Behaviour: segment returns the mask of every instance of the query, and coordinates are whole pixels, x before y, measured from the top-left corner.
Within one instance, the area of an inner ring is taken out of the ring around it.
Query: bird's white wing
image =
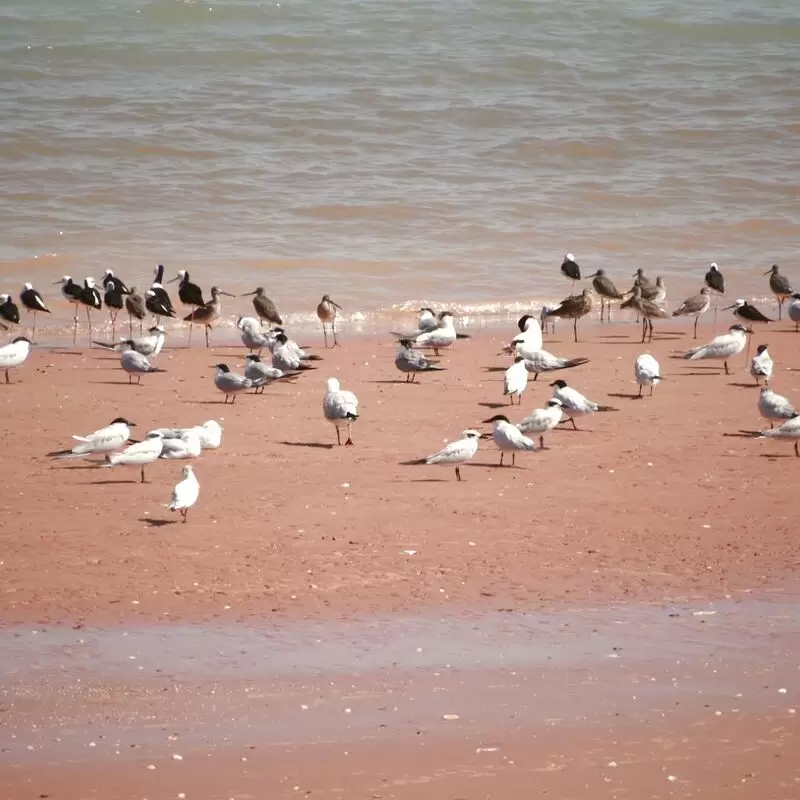
[[[427,457],[425,463],[432,464],[444,461],[460,461],[471,457],[474,453],[474,446],[472,441],[468,439],[461,439],[449,443],[442,449],[438,452]]]

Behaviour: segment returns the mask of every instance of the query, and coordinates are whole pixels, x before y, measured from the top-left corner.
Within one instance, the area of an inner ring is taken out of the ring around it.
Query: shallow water
[[[565,250],[574,252],[587,273],[604,266],[623,286],[637,266],[665,276],[675,302],[696,290],[710,260],[719,261],[735,297],[766,295],[765,268],[778,261],[791,275],[800,241],[796,198],[800,49],[796,4],[788,0],[686,3],[623,0],[614,4],[452,0],[289,2],[168,0],[96,4],[90,0],[9,2],[0,11],[0,170],[0,290],[16,292],[28,278],[67,311],[50,282],[65,273],[80,278],[111,267],[142,289],[158,261],[172,273],[185,266],[199,283],[240,291],[262,283],[294,323],[309,317],[321,293],[330,292],[356,321],[429,301],[475,314],[521,309],[565,294],[569,287],[557,271]]]

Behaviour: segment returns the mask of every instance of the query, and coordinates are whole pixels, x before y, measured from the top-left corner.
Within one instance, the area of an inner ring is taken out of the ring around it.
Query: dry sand
[[[530,384],[521,408],[506,411],[514,421],[550,397],[549,381],[561,376],[589,397],[620,409],[579,421],[577,433],[563,427],[549,436],[545,452],[518,456],[516,468],[498,468],[498,451],[486,440],[459,484],[450,468],[401,465],[430,452],[493,414],[502,402],[502,373],[485,369],[510,363],[496,354],[513,330],[481,332],[442,357],[448,371],[421,377],[420,385],[406,385],[393,366],[394,345],[386,339],[349,339],[299,380],[225,406],[211,379],[213,363],[241,364],[242,348],[168,349],[158,361],[169,373],[144,377],[141,387],[129,386],[113,352],[38,351],[0,392],[4,454],[2,550],[3,624],[12,636],[16,625],[77,628],[208,622],[230,627],[240,622],[271,628],[299,620],[336,620],[387,613],[449,615],[585,607],[622,601],[687,603],[790,587],[797,562],[797,507],[785,495],[799,466],[790,444],[741,438],[737,431],[763,427],[756,408],[757,391],[740,355],[729,377],[717,365],[671,360],[668,355],[693,343],[676,324],[645,348],[634,324],[584,328],[585,344],[574,344],[567,324],[545,342],[558,355],[590,357],[590,364]],[[750,773],[774,768],[769,743],[786,742],[757,703],[720,737],[734,743],[703,763],[703,732],[690,712],[649,729],[657,715],[629,719],[635,763],[649,763],[682,741],[695,778],[691,786],[644,790],[636,778],[598,794],[599,742],[617,736],[600,716],[543,746],[527,745],[541,719],[511,730],[498,718],[482,724],[480,737],[506,737],[503,758],[540,765],[527,771],[487,767],[461,763],[462,733],[446,729],[421,756],[409,735],[363,742],[356,757],[343,762],[338,736],[282,750],[278,763],[313,780],[312,797],[493,798],[566,797],[797,797],[790,768],[750,795],[748,778],[721,777],[730,766]],[[70,434],[90,432],[119,414],[138,423],[138,430],[218,419],[225,429],[223,447],[195,461],[202,497],[183,526],[164,509],[181,462],[157,462],[142,486],[134,469],[99,470],[82,462],[52,463],[44,453],[70,444]],[[33,755],[20,759],[13,745],[4,752],[0,776],[11,781],[11,797],[176,797],[181,790],[168,779],[140,778],[135,758],[98,757],[90,769],[51,757],[48,774]],[[192,797],[304,797],[305,788],[254,788],[277,768],[262,760],[252,783],[224,782],[239,756],[219,751],[217,759],[192,770]],[[362,416],[354,430],[355,447],[335,447],[335,430],[320,415],[324,380],[334,375],[360,396]],[[773,387],[800,404],[798,338],[784,326],[755,337],[754,344],[768,342],[777,365]],[[78,724],[75,710],[50,716],[46,692],[55,685],[44,678],[38,693],[6,692],[4,716],[12,724],[24,710],[31,725]],[[633,358],[646,350],[658,357],[665,379],[652,398],[634,399]],[[105,695],[111,717],[127,695],[109,682]],[[540,768],[552,749],[571,762],[569,770]],[[25,782],[46,773],[58,781],[61,793]],[[390,791],[373,782],[403,773],[403,782]],[[757,768],[741,757],[752,749]],[[568,701],[570,686],[554,687]]]

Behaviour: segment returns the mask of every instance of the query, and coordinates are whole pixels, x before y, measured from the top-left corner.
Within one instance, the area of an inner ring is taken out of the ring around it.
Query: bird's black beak
[[[131,427],[137,427],[137,424],[132,422],[128,422],[128,426]]]
[[[219,294],[229,297],[236,297],[233,294],[220,290]]]
[[[762,274],[766,275],[770,274],[772,272],[771,268],[770,270],[768,270],[764,273]]]
[[[598,274],[597,272],[591,275],[586,276],[588,280],[589,279],[599,276],[598,275]]]
[[[248,296],[252,296],[256,294],[256,291],[251,291],[253,292],[244,293],[239,296],[243,297]]]
[[[339,310],[343,310],[341,306],[335,302],[334,301],[330,301],[331,305],[332,305]]]
[[[721,310],[728,310],[734,308],[735,308],[735,304],[722,308],[724,309]]]
[[[179,276],[175,276],[174,278],[167,281],[167,284],[170,284],[178,280],[179,280]]]

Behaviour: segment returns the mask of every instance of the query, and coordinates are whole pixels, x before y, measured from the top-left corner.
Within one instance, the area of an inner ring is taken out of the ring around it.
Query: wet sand
[[[165,351],[158,361],[169,373],[144,377],[141,387],[130,387],[112,352],[39,351],[0,393],[6,462],[3,531],[4,719],[6,730],[49,737],[57,729],[87,736],[103,722],[147,742],[150,735],[179,723],[195,757],[191,763],[141,759],[138,747],[120,757],[97,742],[89,757],[52,748],[4,734],[1,781],[9,781],[11,797],[283,797],[531,797],[794,797],[797,760],[777,768],[787,748],[798,754],[786,698],[758,672],[788,669],[794,628],[773,631],[763,640],[729,639],[739,678],[757,694],[754,703],[731,702],[709,735],[701,707],[684,697],[649,698],[644,712],[611,719],[608,707],[582,713],[583,652],[544,677],[527,662],[519,666],[529,681],[550,688],[553,718],[570,718],[570,727],[550,726],[534,707],[519,724],[479,710],[496,706],[493,688],[507,682],[502,664],[465,663],[463,676],[432,681],[433,664],[423,665],[425,691],[411,693],[403,677],[393,691],[416,700],[402,728],[381,729],[376,709],[388,706],[386,665],[349,665],[337,676],[327,658],[317,665],[319,685],[370,698],[375,731],[339,723],[356,713],[269,729],[244,746],[238,734],[273,717],[271,704],[250,710],[232,702],[246,657],[234,658],[217,703],[212,673],[188,676],[174,649],[184,627],[202,643],[211,623],[235,638],[243,625],[268,632],[291,664],[309,661],[289,648],[285,626],[318,624],[322,641],[344,620],[427,618],[557,611],[590,620],[585,609],[658,604],[689,608],[723,598],[775,597],[793,586],[796,513],[786,500],[787,472],[797,466],[790,444],[742,439],[738,430],[760,428],[756,389],[740,355],[729,377],[717,365],[671,360],[669,353],[693,344],[683,325],[670,324],[650,347],[641,346],[636,325],[590,326],[577,346],[564,323],[545,345],[560,355],[590,357],[589,365],[558,374],[591,398],[619,409],[552,432],[544,452],[519,456],[516,468],[498,468],[498,451],[487,441],[459,484],[449,467],[404,466],[507,406],[513,421],[551,394],[546,375],[530,385],[520,412],[503,404],[499,349],[514,331],[484,331],[442,357],[447,372],[422,377],[420,386],[405,385],[393,366],[393,343],[368,337],[347,340],[300,380],[224,406],[212,382],[211,364],[241,364],[241,347]],[[216,419],[225,427],[223,447],[195,461],[202,497],[183,526],[164,509],[181,462],[158,462],[142,486],[136,469],[99,470],[82,462],[53,463],[43,455],[121,414],[138,423],[138,429]],[[8,642],[36,628],[80,638],[106,628],[135,634],[153,627],[176,635],[162,644],[166,662],[123,677],[73,656],[51,664],[24,642],[18,659]],[[324,380],[333,375],[359,394],[362,410],[351,448],[340,447],[320,412]],[[777,365],[773,386],[797,403],[797,339],[786,325],[754,338],[768,344]],[[651,398],[633,399],[632,359],[646,350],[657,356],[666,379]],[[304,692],[267,660],[251,684],[296,709]],[[672,678],[670,639],[665,633],[637,663],[661,683]],[[621,780],[601,764],[624,758],[639,766]],[[460,720],[443,721],[437,696],[453,697]],[[597,668],[602,692],[623,697],[605,666]],[[185,685],[188,709],[163,704]],[[682,767],[669,782],[660,767],[673,756]],[[513,704],[529,693],[531,685],[512,681]],[[563,637],[554,628],[543,638],[547,647],[561,647]],[[355,649],[387,649],[354,633]],[[238,746],[268,749],[264,755],[240,756]],[[489,637],[496,651],[505,655],[509,639]],[[707,677],[702,691],[723,692],[715,677]],[[694,668],[709,661],[701,652],[691,654]],[[93,702],[75,688],[82,675]],[[406,677],[414,663],[397,666]],[[213,740],[213,758],[202,751]]]

